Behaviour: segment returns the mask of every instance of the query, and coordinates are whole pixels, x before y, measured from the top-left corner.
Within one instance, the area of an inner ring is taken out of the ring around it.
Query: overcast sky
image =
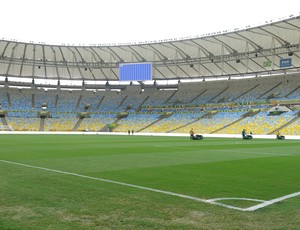
[[[223,31],[227,29],[244,28],[248,25],[255,25],[265,23],[265,21],[275,20],[292,15],[299,15],[300,9],[299,0],[276,1],[272,0],[192,0],[154,0],[148,1],[136,0],[33,0],[1,0],[1,12],[0,39],[15,39],[19,41],[26,41],[43,42],[53,44],[94,44],[140,42],[199,35],[211,32]]]

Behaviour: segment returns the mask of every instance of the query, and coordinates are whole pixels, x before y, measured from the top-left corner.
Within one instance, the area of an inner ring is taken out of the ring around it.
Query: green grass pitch
[[[134,229],[297,229],[300,225],[300,195],[282,200],[253,211],[243,211],[243,210],[261,203],[255,200],[268,201],[300,192],[300,142],[293,140],[272,140],[254,139],[250,141],[238,139],[205,138],[201,141],[192,141],[187,137],[123,136],[97,135],[1,135],[0,146],[0,229]],[[210,201],[216,198],[222,198],[217,203],[200,201]],[[254,200],[227,198],[249,198]]]

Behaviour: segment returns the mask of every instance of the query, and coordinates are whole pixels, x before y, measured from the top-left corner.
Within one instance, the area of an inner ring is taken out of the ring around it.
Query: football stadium
[[[209,33],[197,36],[142,42],[80,45],[52,44],[0,39],[0,229],[204,229],[299,229],[300,223],[300,15],[291,15],[283,19],[268,21],[261,25]]]

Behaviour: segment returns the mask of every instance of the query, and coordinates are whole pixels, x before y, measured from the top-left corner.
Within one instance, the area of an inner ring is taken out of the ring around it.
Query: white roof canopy
[[[300,16],[293,17],[281,21],[271,22],[261,26],[240,30],[216,32],[193,38],[164,40],[157,42],[132,43],[121,45],[108,45],[74,46],[39,44],[0,40],[0,75],[8,77],[79,80],[95,80],[118,81],[118,67],[120,63],[151,62],[153,66],[153,80],[212,78],[223,76],[246,76],[250,74],[262,74],[290,70],[297,71],[300,66]],[[291,65],[285,68],[280,67],[280,59],[291,58]]]

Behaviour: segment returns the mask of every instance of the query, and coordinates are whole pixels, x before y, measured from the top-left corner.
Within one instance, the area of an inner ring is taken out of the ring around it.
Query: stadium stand
[[[256,134],[269,134],[282,127],[282,131],[287,135],[299,133],[299,121],[294,121],[298,116],[298,109],[294,105],[300,94],[300,87],[296,76],[279,76],[270,78],[257,78],[241,80],[189,83],[179,84],[177,91],[159,90],[147,87],[143,92],[139,86],[130,86],[120,92],[109,91],[97,92],[78,90],[74,91],[62,90],[46,91],[32,88],[28,89],[1,89],[0,93],[2,109],[7,111],[7,123],[15,130],[70,131],[74,130],[75,126],[77,131],[93,131],[108,130],[106,126],[110,124],[115,124],[114,132],[126,132],[133,129],[137,132],[159,132],[188,133],[191,127],[202,133],[234,134],[239,133],[244,127]],[[293,110],[276,116],[269,116],[268,109],[276,105],[286,103]],[[41,121],[37,114],[42,110],[42,104],[46,104],[51,116]],[[251,116],[243,117],[253,109],[262,111]],[[128,116],[117,120],[117,113],[126,112]],[[81,112],[86,112],[90,115],[82,120],[78,117]],[[163,117],[162,115],[167,113],[170,115]]]
[[[299,32],[290,28],[300,28],[299,16],[292,16],[287,19],[241,30],[196,37],[187,40],[183,39],[145,43],[97,46],[83,46],[53,45],[20,42],[13,40],[0,39],[0,97],[1,115],[4,121],[15,130],[76,131],[103,131],[126,132],[130,129],[140,132],[188,133],[191,127],[202,133],[240,133],[244,128],[256,134],[271,134],[280,129],[286,135],[299,133],[298,113],[300,108],[300,58]],[[151,63],[151,80],[137,79],[126,82],[119,81],[119,69],[125,62],[133,64]],[[278,105],[286,106],[288,110],[271,116],[267,111]],[[265,32],[257,34],[257,28]],[[237,33],[245,34],[237,39]]]

